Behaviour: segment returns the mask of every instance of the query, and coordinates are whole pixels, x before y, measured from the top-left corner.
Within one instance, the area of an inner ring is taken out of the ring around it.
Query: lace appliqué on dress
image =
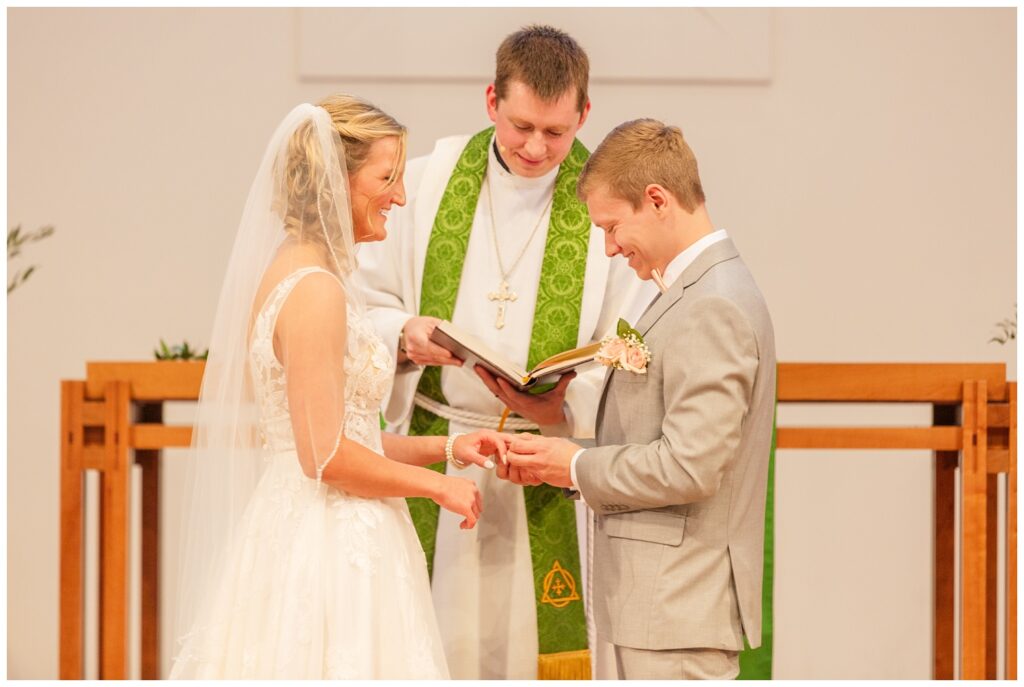
[[[325,270],[309,267],[289,275],[274,288],[254,322],[250,348],[250,369],[267,467],[248,507],[212,607],[203,622],[183,639],[170,677],[299,678],[358,678],[385,677],[435,679],[448,677],[435,619],[422,551],[403,499],[368,499],[350,495],[306,477],[299,465],[287,401],[285,371],[273,351],[273,334],[278,314],[296,284],[307,275]],[[382,453],[379,408],[391,385],[394,371],[390,354],[368,320],[349,305],[347,329],[344,436],[378,453]]]

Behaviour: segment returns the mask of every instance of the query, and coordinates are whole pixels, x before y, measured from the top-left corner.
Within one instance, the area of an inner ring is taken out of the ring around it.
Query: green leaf
[[[16,288],[24,283],[26,278],[26,274],[21,269],[14,274],[13,278],[9,281],[8,288],[8,294],[12,292]]]
[[[46,238],[50,236],[54,233],[55,229],[52,225],[41,228],[35,232],[30,237],[32,241],[38,241]]]
[[[7,242],[8,250],[8,257],[9,259],[15,255],[17,255],[17,248],[20,243],[19,236],[20,236],[21,226],[19,225],[9,230]]]
[[[209,352],[208,349],[200,355],[198,348],[193,348],[186,340],[179,345],[168,346],[167,342],[161,338],[160,341],[160,349],[154,349],[154,354],[158,360],[179,360],[183,361],[202,360],[206,360]]]
[[[627,321],[621,318],[620,318],[618,322],[617,329],[617,334],[620,338],[624,338],[632,329]]]

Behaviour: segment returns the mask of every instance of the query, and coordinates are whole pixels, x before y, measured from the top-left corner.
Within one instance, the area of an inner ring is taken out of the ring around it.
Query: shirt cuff
[[[580,449],[572,456],[570,467],[570,477],[573,490],[580,494],[580,500],[585,503],[577,478],[576,467],[577,462],[581,455],[587,449]]]

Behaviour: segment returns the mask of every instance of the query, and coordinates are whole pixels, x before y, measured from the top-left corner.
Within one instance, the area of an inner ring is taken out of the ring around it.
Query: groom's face
[[[493,83],[487,89],[487,107],[490,118],[495,125],[495,134],[502,158],[514,174],[525,177],[541,177],[560,165],[571,149],[576,133],[585,121],[590,108],[589,101],[581,113],[577,108],[576,89],[572,88],[553,101],[542,100],[530,87],[519,81],[510,81],[504,98],[498,100]]]
[[[623,256],[641,280],[651,279],[651,268],[663,269],[663,251],[658,239],[662,228],[651,203],[643,201],[639,209],[634,208],[631,203],[614,195],[605,184],[595,188],[587,194],[586,202],[592,222],[604,231],[606,255],[611,258],[617,255]]]

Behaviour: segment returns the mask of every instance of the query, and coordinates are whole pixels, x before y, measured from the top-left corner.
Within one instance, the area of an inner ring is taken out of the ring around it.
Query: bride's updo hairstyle
[[[275,211],[282,217],[287,233],[301,240],[325,244],[328,240],[339,259],[346,253],[340,224],[349,225],[352,209],[334,207],[338,198],[349,198],[347,176],[357,172],[365,162],[374,142],[392,136],[399,138],[398,152],[388,179],[381,188],[381,194],[396,182],[404,161],[406,146],[406,128],[389,115],[370,103],[348,94],[336,94],[323,99],[318,106],[327,112],[337,137],[332,148],[340,154],[344,149],[344,178],[334,160],[324,160],[324,146],[312,121],[300,126],[289,141],[284,155],[277,162],[284,165],[277,177],[282,185],[275,194]]]
[[[366,160],[371,146],[375,141],[391,136],[399,137],[399,153],[385,187],[393,185],[405,156],[406,128],[392,117],[375,106],[354,96],[343,94],[337,94],[324,99],[317,105],[327,111],[331,118],[333,126],[342,139],[345,147],[347,172],[351,174],[357,171]]]

